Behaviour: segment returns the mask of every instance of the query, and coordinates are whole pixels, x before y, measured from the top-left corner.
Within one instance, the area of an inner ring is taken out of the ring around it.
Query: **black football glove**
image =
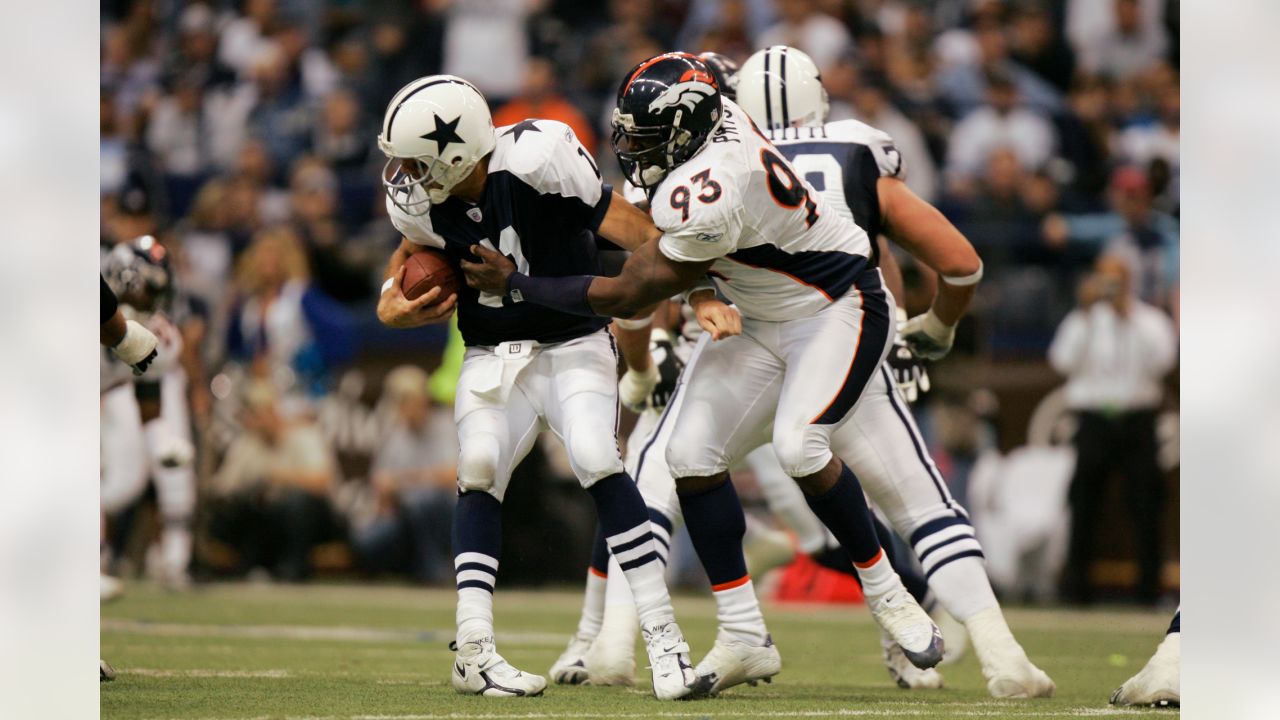
[[[888,356],[887,361],[899,390],[908,403],[914,403],[920,395],[928,392],[930,388],[930,383],[925,364],[925,360],[914,353],[907,344],[902,336],[898,336]]]
[[[650,350],[653,363],[658,368],[660,379],[651,394],[651,407],[660,411],[665,408],[674,392],[684,364],[676,354],[671,340],[665,337],[656,337],[652,340]]]

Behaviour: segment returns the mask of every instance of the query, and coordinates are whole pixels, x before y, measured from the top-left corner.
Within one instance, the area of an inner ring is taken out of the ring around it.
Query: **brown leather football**
[[[405,263],[405,273],[402,283],[402,291],[406,299],[414,300],[438,286],[443,288],[433,304],[448,298],[452,294],[458,292],[462,285],[462,275],[459,269],[444,251],[432,248],[427,248],[411,254]]]

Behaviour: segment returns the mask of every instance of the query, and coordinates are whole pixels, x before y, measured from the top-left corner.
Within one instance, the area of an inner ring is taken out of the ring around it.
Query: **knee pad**
[[[779,464],[787,475],[793,478],[807,477],[816,473],[826,466],[832,456],[825,434],[813,425],[806,425],[801,427],[787,429],[777,428],[773,435],[773,445]]]
[[[488,437],[478,440],[473,437],[460,452],[458,464],[458,485],[462,491],[489,491],[495,486],[499,463],[499,445],[497,438]]]
[[[721,452],[698,441],[673,434],[668,443],[665,453],[665,460],[672,478],[691,477],[707,477],[727,471],[728,465]]]

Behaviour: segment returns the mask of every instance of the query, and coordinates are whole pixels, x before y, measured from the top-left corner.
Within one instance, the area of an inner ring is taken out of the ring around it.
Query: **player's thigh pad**
[[[105,393],[101,399],[101,502],[103,512],[110,515],[120,512],[138,499],[146,489],[147,475],[147,455],[138,406],[132,384],[124,384]]]
[[[666,462],[673,478],[710,476],[726,471],[732,463],[758,444],[760,433],[772,421],[784,368],[782,362],[754,337],[740,335],[713,342],[705,335],[684,371],[679,410],[669,415],[667,422],[672,425],[666,451]]]
[[[832,436],[832,449],[854,472],[868,496],[883,511],[892,527],[904,538],[910,538],[917,530],[934,521],[955,518],[967,520],[966,512],[951,496],[919,433],[908,407],[897,391],[887,366],[882,366],[868,387],[853,414]]]
[[[476,372],[479,364],[467,361],[487,352],[479,349],[468,349],[456,389],[455,412],[459,445],[458,484],[461,491],[486,491],[500,500],[504,497],[511,471],[528,452],[541,428],[539,414],[521,384],[517,383],[503,403],[496,403],[475,395],[471,390],[484,375]]]
[[[831,459],[830,434],[847,419],[890,349],[894,331],[885,294],[880,288],[878,269],[860,275],[858,287],[812,317],[778,323],[777,351],[786,361],[786,375],[783,381],[774,425],[773,442],[781,467],[792,477],[804,477],[820,471]]]
[[[542,349],[540,359],[549,363],[548,396],[544,411],[547,423],[563,442],[573,471],[583,487],[589,487],[602,478],[623,472],[624,468],[618,445],[617,357],[611,336],[606,329],[592,334]]]

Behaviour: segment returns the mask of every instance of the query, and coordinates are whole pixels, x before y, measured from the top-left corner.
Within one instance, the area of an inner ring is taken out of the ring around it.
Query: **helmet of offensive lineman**
[[[631,70],[620,85],[612,118],[613,131],[612,144],[624,174],[634,185],[647,189],[655,188],[672,169],[687,161],[701,150],[721,124],[723,117],[722,92],[713,73],[702,60],[688,53],[674,52],[650,58]]]
[[[460,78],[449,75],[436,75],[417,79],[400,89],[388,103],[377,145],[388,158],[382,172],[382,184],[394,205],[410,215],[424,215],[432,205],[444,202],[454,187],[469,175],[479,161],[493,150],[496,140],[491,114],[485,98],[475,86]]]
[[[828,94],[823,86],[817,66],[809,56],[798,49],[782,45],[776,45],[756,52],[743,64],[738,76],[737,101],[757,125],[765,129],[774,129],[822,125],[826,120],[829,109]]]
[[[736,90],[738,79],[739,65],[729,57],[719,53],[707,51],[698,54],[698,58],[702,60],[712,72],[722,92],[723,96],[731,100],[736,100]]]
[[[113,247],[102,259],[101,272],[108,285],[122,303],[126,304],[141,312],[150,312],[162,309],[169,296],[172,284],[172,273],[166,250],[153,236],[144,235],[128,243],[122,243]]]

